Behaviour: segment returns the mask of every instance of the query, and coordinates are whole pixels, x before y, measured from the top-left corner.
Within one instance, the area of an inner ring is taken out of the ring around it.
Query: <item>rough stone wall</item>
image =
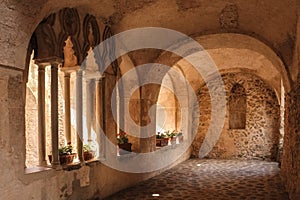
[[[227,158],[250,159],[255,158],[273,160],[277,157],[279,130],[279,119],[280,115],[278,102],[275,94],[262,80],[253,75],[243,73],[237,73],[235,74],[226,74],[222,75],[225,87],[227,103],[225,123],[219,139],[213,149],[207,156],[209,158]],[[238,83],[244,87],[246,91],[247,100],[246,127],[245,129],[229,129],[228,99],[232,86],[236,83]],[[200,119],[198,132],[192,145],[192,156],[198,156],[198,152],[207,132],[210,121],[210,114],[211,110],[210,99],[208,88],[205,86],[200,89],[198,94],[200,111]]]
[[[284,147],[283,152],[281,176],[285,184],[286,188],[289,193],[291,199],[295,199],[295,200],[300,198],[300,138],[300,108],[299,110],[300,102],[300,85],[299,85],[290,92],[290,93],[286,95],[286,99],[285,124]]]
[[[26,122],[25,127],[26,149],[26,166],[36,166],[38,163],[38,112],[37,108],[38,104],[37,88],[38,80],[38,75],[37,66],[32,64],[32,62],[31,61],[28,76],[28,81],[26,84],[26,92],[25,113],[25,120]]]
[[[37,101],[37,100],[29,88],[27,86],[26,97],[25,117],[26,123],[26,130],[25,134],[26,140],[26,165],[27,167],[34,166],[38,165],[38,118]]]

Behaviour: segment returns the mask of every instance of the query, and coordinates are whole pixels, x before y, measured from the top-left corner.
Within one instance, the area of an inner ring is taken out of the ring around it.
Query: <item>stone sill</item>
[[[85,165],[89,166],[93,166],[95,164],[100,163],[102,162],[98,159],[92,159],[90,160],[83,162],[85,163],[76,162],[66,165],[62,165],[60,166],[56,169],[51,166],[52,165],[42,166],[37,166],[26,168],[25,169],[24,173],[27,174],[33,174],[42,172],[55,171],[63,170],[68,171],[76,170],[81,168],[81,166]]]
[[[169,145],[163,146],[162,147],[156,146],[156,150],[168,151],[171,150],[176,149],[178,147],[182,147],[183,144],[184,146],[184,142],[181,142],[183,143]],[[126,160],[132,158],[133,158],[139,155],[141,153],[131,152],[130,153],[119,155],[117,155],[117,158],[120,160]]]
[[[118,159],[121,160],[136,157],[134,156],[138,155],[138,153],[132,152],[124,154],[120,155],[117,155]]]
[[[25,168],[25,174],[31,174],[40,172],[52,170],[52,167],[50,166],[43,167],[41,166],[37,166],[33,167]]]
[[[95,167],[97,165],[101,164],[101,158],[99,159],[92,159],[83,163],[76,162],[69,165],[59,166],[55,170],[51,165],[43,166],[37,166],[26,168],[23,169],[18,171],[18,176],[20,181],[21,181],[25,184],[29,184],[35,181],[41,180],[42,179],[54,177],[61,173],[65,171],[69,171],[78,170],[83,166]]]
[[[178,146],[183,144],[185,142],[181,142],[183,143],[174,144],[163,146],[156,146],[156,150],[167,150],[177,148]]]

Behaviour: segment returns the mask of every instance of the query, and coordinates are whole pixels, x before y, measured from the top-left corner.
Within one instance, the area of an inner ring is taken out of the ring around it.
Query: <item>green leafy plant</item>
[[[156,135],[156,139],[158,139],[167,138],[168,136],[166,134],[158,132]]]
[[[89,152],[94,151],[94,147],[93,146],[88,144],[84,144],[83,147],[83,152]]]
[[[172,137],[175,137],[182,136],[182,131],[173,130],[171,134]]]
[[[175,136],[182,136],[184,134],[180,131],[176,133],[178,134]]]
[[[117,135],[117,144],[124,144],[128,143],[128,139],[127,134],[123,131],[122,131],[118,134]]]
[[[164,134],[168,137],[166,138],[171,138],[176,137],[176,133],[174,129],[172,132],[168,130],[164,132],[166,133]]]
[[[73,147],[70,145],[66,145],[66,146],[59,148],[59,155],[71,155],[73,152]]]
[[[171,138],[179,136],[182,136],[182,132],[181,131],[173,130],[172,132],[169,130],[165,131],[166,132],[159,134],[162,135],[163,135],[167,138]]]

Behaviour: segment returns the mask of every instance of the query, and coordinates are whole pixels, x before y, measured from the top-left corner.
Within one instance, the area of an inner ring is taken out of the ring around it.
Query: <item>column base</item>
[[[47,161],[45,160],[39,163],[40,168],[41,167],[43,167],[47,166]]]
[[[51,163],[52,168],[56,170],[62,170],[62,167],[59,162],[55,163]]]

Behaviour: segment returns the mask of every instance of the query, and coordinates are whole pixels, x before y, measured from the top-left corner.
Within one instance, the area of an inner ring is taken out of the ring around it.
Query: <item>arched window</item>
[[[229,101],[229,129],[245,129],[246,125],[246,111],[247,107],[246,102],[246,95],[245,88],[241,85],[237,83],[235,84],[234,84],[230,92]]]
[[[64,8],[57,13],[53,13],[43,20],[37,27],[33,34],[29,44],[27,59],[28,75],[26,101],[26,167],[44,166],[48,167],[48,162],[55,168],[64,163],[63,160],[73,160],[75,154],[70,153],[71,148],[76,146],[76,154],[80,163],[91,159],[85,156],[96,152],[96,156],[104,155],[104,150],[100,151],[99,146],[104,143],[104,139],[100,139],[100,125],[104,128],[104,110],[105,102],[102,97],[105,92],[104,76],[99,74],[98,64],[103,61],[90,54],[93,54],[94,47],[100,43],[101,33],[96,19],[93,15],[86,14],[84,18],[75,8]],[[99,51],[98,58],[104,58],[103,53]],[[73,159],[63,159],[66,153]],[[87,54],[91,59],[83,61]],[[82,38],[78,38],[81,31],[83,32]],[[95,146],[92,151],[88,146]],[[56,27],[62,27],[58,28],[55,32]],[[84,47],[82,51],[80,47]]]

